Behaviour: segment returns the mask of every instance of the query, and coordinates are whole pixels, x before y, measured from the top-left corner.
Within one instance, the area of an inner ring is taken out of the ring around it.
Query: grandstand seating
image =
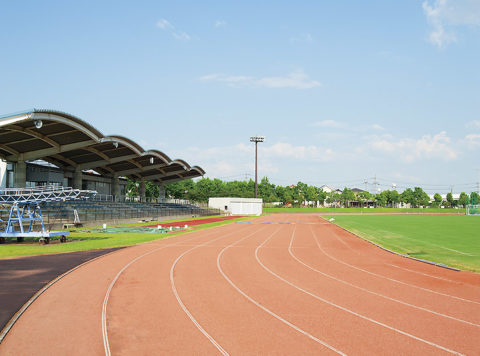
[[[74,224],[74,209],[78,214],[81,223],[95,223],[95,221],[115,221],[137,219],[141,220],[146,219],[163,219],[176,216],[201,216],[218,215],[221,213],[216,209],[205,209],[192,204],[160,203],[124,202],[100,201],[78,200],[42,203],[40,206],[47,229],[50,226],[62,224]],[[0,209],[0,218],[5,221],[8,220],[9,209]]]

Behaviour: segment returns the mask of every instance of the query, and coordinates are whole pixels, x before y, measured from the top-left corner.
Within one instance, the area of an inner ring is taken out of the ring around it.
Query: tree
[[[146,197],[151,199],[158,198],[159,194],[159,187],[151,181],[146,181],[145,186],[145,193]]]
[[[368,206],[368,202],[372,200],[372,196],[369,192],[365,191],[364,191],[357,193],[357,200],[358,200],[363,203],[367,203]]]
[[[470,195],[470,203],[472,204],[476,204],[474,205],[480,204],[480,197],[478,193],[474,191]]]
[[[278,200],[282,202],[284,205],[287,202],[285,196],[286,191],[285,187],[279,185],[275,187],[275,194],[278,198]]]
[[[450,207],[453,207],[454,205],[454,201],[453,196],[451,192],[450,192],[448,194],[447,192],[446,198],[447,202],[448,202]]]
[[[323,205],[327,197],[327,193],[325,192],[321,189],[316,187],[317,195],[317,201],[321,204]]]
[[[318,194],[317,189],[313,186],[307,186],[306,190],[305,191],[305,199],[310,202],[315,202],[315,206],[318,198]]]
[[[411,188],[408,188],[402,192],[400,196],[400,201],[404,203],[409,204],[412,206],[415,206],[416,204],[415,198],[413,192]]]
[[[384,192],[377,194],[376,193],[375,200],[377,205],[380,206],[384,207],[387,203],[387,194],[384,190]]]
[[[388,201],[391,205],[392,203],[392,209],[400,200],[400,195],[397,190],[393,190],[389,192],[388,197]]]
[[[346,187],[345,187],[341,194],[341,199],[344,205],[344,207],[350,207],[350,202],[356,199],[354,192],[350,189]]]
[[[418,187],[415,187],[413,192],[416,204],[414,205],[421,206],[425,206],[429,205],[430,199],[430,197],[424,192],[422,188]]]
[[[434,196],[434,206],[439,207],[443,200],[442,197],[439,193],[435,193]]]
[[[325,201],[330,204],[332,203],[336,203],[339,201],[341,201],[341,197],[339,193],[335,191],[334,191],[327,193],[327,196]]]
[[[270,200],[274,194],[275,189],[275,185],[270,183],[267,177],[263,177],[258,185],[258,196],[263,199],[264,202],[271,202],[275,200]]]
[[[469,199],[468,195],[465,192],[461,192],[461,193],[458,200],[458,204],[464,207],[469,203]]]
[[[127,197],[137,197],[138,195],[138,183],[135,181],[127,177],[127,183],[125,191]]]

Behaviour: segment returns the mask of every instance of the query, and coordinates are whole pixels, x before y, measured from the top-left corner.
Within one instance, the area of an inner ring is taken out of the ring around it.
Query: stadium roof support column
[[[74,189],[82,189],[82,170],[77,168],[74,173],[73,186]]]
[[[158,198],[161,199],[165,199],[165,185],[162,183],[158,183],[159,193],[159,194]]]
[[[16,163],[15,180],[15,187],[19,188],[23,188],[26,187],[26,163],[23,161],[19,161]]]
[[[113,178],[112,176],[112,194],[114,197],[114,201],[121,201],[121,194],[119,180],[118,176],[114,176]]]
[[[145,183],[146,183],[144,179],[141,179],[139,187],[140,202],[141,201],[143,202],[146,201],[146,188]]]

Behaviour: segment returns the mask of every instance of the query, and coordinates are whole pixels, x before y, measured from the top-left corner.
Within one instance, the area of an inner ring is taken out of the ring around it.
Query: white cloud
[[[157,27],[171,34],[175,39],[179,40],[183,40],[187,41],[191,39],[191,37],[185,32],[181,31],[177,31],[173,25],[167,20],[162,18],[156,24]]]
[[[304,33],[297,36],[294,36],[290,38],[290,43],[312,43],[314,40],[311,34],[309,33]]]
[[[184,32],[172,32],[173,37],[180,40],[190,40],[191,37],[188,34]]]
[[[225,20],[217,20],[214,25],[216,28],[220,27],[224,27],[228,24],[227,23]]]
[[[475,148],[479,146],[480,146],[480,134],[469,134],[465,136],[465,140],[469,148]]]
[[[254,154],[255,146],[251,144],[240,143],[233,145],[208,147],[208,148],[191,147],[184,149],[171,152],[172,157],[181,157],[193,165],[198,164],[204,169],[210,177],[220,177],[239,176],[237,179],[244,179],[240,176],[255,171],[254,170]],[[277,142],[270,145],[263,143],[258,146],[259,152],[259,161],[260,175],[265,175],[278,173],[282,169],[291,169],[285,167],[292,167],[296,165],[307,166],[313,163],[331,162],[336,157],[336,153],[332,149],[319,147],[314,145],[295,145],[284,142]]]
[[[350,126],[346,123],[338,121],[328,119],[328,120],[317,121],[312,124],[312,126],[317,127],[323,128],[342,129],[357,133],[366,132],[373,130],[380,131],[384,131],[385,129],[384,127],[378,124],[368,125],[360,125]]]
[[[172,29],[173,27],[166,19],[162,19],[158,21],[156,25],[158,28],[165,29]]]
[[[381,131],[385,130],[385,128],[378,124],[373,124],[371,127],[372,129]]]
[[[326,128],[345,128],[346,126],[346,124],[344,123],[332,120],[322,120],[324,121],[320,121],[313,123],[313,126],[317,127]]]
[[[328,148],[324,149],[317,146],[312,145],[306,146],[298,145],[300,146],[295,146],[289,143],[279,142],[271,146],[266,146],[262,148],[262,152],[268,157],[287,158],[293,158],[297,160],[304,160],[321,162],[325,162],[330,161],[334,158],[334,154],[333,150]]]
[[[389,137],[374,137],[370,139],[369,146],[375,150],[389,154],[398,156],[402,160],[406,162],[412,162],[424,159],[428,159],[439,158],[445,160],[453,160],[457,158],[457,152],[452,146],[451,139],[447,136],[445,130],[433,136],[429,135],[425,135],[418,139],[407,138],[394,140],[396,139]]]
[[[468,128],[480,128],[480,120],[473,120],[475,121],[468,122],[465,126]]]
[[[321,83],[311,79],[300,69],[282,77],[268,77],[258,78],[250,76],[234,76],[222,74],[211,74],[200,77],[200,80],[205,81],[216,81],[225,83],[229,86],[234,87],[253,87],[276,88],[310,89],[321,85]]]
[[[427,40],[439,48],[444,48],[449,44],[457,41],[457,36],[454,29],[459,26],[480,26],[480,2],[477,0],[435,0],[432,6],[428,1],[423,1],[422,7],[428,22],[432,28]]]

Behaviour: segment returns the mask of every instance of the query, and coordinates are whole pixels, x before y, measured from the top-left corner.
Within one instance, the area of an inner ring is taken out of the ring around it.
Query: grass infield
[[[472,271],[480,272],[480,216],[430,215],[366,215],[322,215],[324,219],[334,218],[336,224],[366,239],[391,250],[417,258],[443,263],[450,266]]]
[[[191,232],[193,230],[186,230],[164,234],[156,233],[110,233],[76,232],[72,232],[67,237],[67,243],[58,243],[58,240],[52,240],[51,244],[45,245],[31,241],[27,241],[20,243],[13,242],[0,245],[0,258],[7,258],[36,255],[61,253],[127,246],[170,237]],[[238,221],[249,219],[246,217],[241,218],[209,223],[200,225],[196,225],[194,231],[205,229],[227,224]],[[121,225],[109,225],[109,227],[118,226],[142,226],[156,224],[164,224],[170,222],[192,220],[192,218],[181,219],[153,222],[140,223]],[[206,219],[212,217],[202,217]]]
[[[389,213],[396,214],[454,214],[465,215],[465,209],[443,208],[411,208],[409,209],[395,208],[327,208],[264,208],[263,213],[301,213],[340,214],[376,214],[380,213],[385,214]]]

